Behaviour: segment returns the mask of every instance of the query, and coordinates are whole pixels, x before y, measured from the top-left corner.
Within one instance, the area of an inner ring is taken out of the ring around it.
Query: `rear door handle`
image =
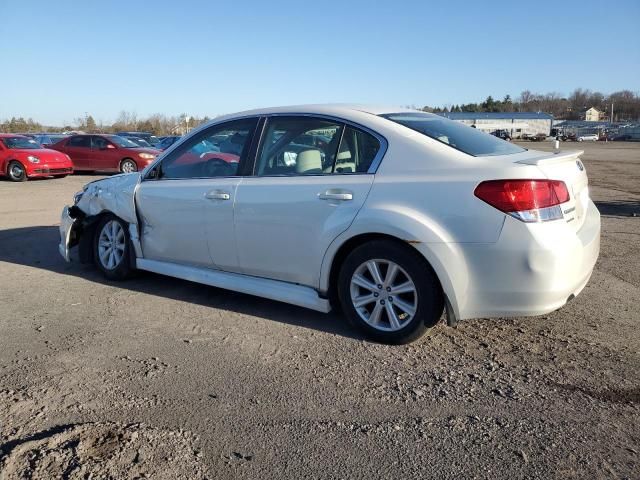
[[[351,191],[338,189],[330,189],[322,193],[318,194],[318,198],[321,200],[331,200],[348,201],[353,200],[353,194]]]
[[[213,190],[211,191],[210,191],[205,194],[205,198],[213,200],[230,200],[231,197],[229,193],[221,190]]]

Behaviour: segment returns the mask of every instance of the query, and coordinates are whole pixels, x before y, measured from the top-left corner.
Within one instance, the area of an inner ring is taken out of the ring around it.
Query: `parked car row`
[[[33,139],[41,145],[46,147],[63,139],[67,137],[67,134],[44,133],[41,134],[25,134],[23,135]]]
[[[147,142],[136,137],[128,138],[116,135],[95,135],[91,134],[71,135],[48,135],[47,140],[57,140],[55,143],[44,145],[34,138],[25,135],[9,134],[0,134],[0,174],[14,181],[25,181],[29,178],[50,176],[63,177],[76,171],[95,171],[129,173],[141,170],[158,156],[160,150],[149,146]]]
[[[140,132],[130,131],[126,132],[116,132],[116,135],[129,139],[137,143],[138,140],[142,140],[148,145],[155,148],[159,142],[159,138],[152,134],[147,132]]]

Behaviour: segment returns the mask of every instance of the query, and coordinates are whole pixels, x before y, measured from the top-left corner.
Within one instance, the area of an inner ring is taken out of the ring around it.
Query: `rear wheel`
[[[137,164],[131,159],[123,159],[121,163],[120,168],[120,172],[123,173],[129,173],[136,172],[137,170]]]
[[[7,168],[7,175],[9,179],[15,182],[23,182],[27,180],[27,176],[25,167],[21,163],[17,161],[11,161]]]
[[[94,240],[94,259],[96,264],[106,277],[113,280],[122,280],[128,278],[133,274],[133,270],[130,265],[130,259],[131,251],[128,231],[125,222],[113,215],[107,215],[98,223]]]
[[[381,342],[398,344],[411,342],[421,336],[438,322],[444,307],[443,295],[438,280],[429,266],[419,253],[409,247],[393,241],[380,240],[367,243],[357,248],[346,257],[338,278],[338,294],[343,311],[351,323],[363,331],[368,337]]]

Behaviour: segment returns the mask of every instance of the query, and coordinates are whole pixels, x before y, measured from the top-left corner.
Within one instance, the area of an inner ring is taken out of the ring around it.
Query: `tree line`
[[[593,107],[609,116],[611,111],[611,104],[614,104],[614,122],[640,121],[640,94],[625,89],[606,95],[601,92],[578,88],[567,97],[555,92],[543,94],[534,93],[528,90],[523,91],[516,100],[507,95],[501,100],[488,96],[482,103],[450,104],[440,107],[423,106],[422,111],[438,113],[447,112],[543,112],[552,114],[556,119],[577,120],[582,118],[585,110]],[[139,117],[135,112],[121,111],[114,122],[110,124],[96,121],[93,116],[87,113],[83,116],[75,119],[72,125],[56,126],[44,126],[31,118],[13,117],[0,123],[0,132],[13,133],[83,131],[89,133],[114,133],[120,131],[145,131],[158,136],[175,134],[180,135],[205,122],[210,121],[209,117],[190,117],[185,114],[170,116],[158,113],[145,117]]]
[[[134,131],[149,132],[157,136],[170,135],[182,135],[195,127],[209,121],[210,117],[191,117],[185,114],[174,116],[169,116],[157,113],[146,117],[139,117],[135,112],[121,111],[115,121],[109,125],[100,121],[96,122],[93,116],[88,113],[81,117],[76,118],[70,125],[58,126],[44,126],[31,118],[15,117],[0,123],[0,132],[13,133],[48,132],[52,133],[70,131],[82,131],[88,133],[114,133],[120,131]]]
[[[552,114],[556,119],[573,120],[583,119],[585,110],[592,107],[610,116],[612,102],[614,106],[614,122],[640,121],[640,95],[636,92],[625,90],[619,91],[606,95],[601,92],[578,88],[566,97],[556,92],[552,92],[544,94],[534,93],[528,90],[523,91],[517,99],[513,99],[508,94],[501,100],[488,96],[484,102],[464,104],[451,104],[440,107],[425,106],[421,110],[434,113],[451,112],[542,112]]]

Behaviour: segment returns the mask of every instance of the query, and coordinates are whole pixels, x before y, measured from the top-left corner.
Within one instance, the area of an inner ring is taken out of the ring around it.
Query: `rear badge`
[[[584,171],[584,166],[580,160],[576,160],[576,164],[578,168],[580,171]]]

